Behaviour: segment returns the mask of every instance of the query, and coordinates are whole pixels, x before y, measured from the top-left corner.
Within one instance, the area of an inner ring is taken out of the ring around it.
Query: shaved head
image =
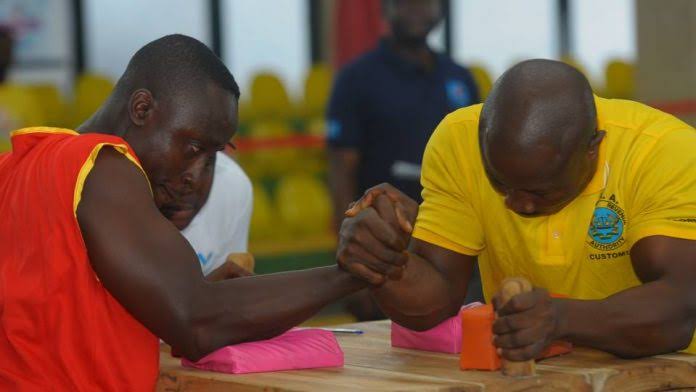
[[[216,156],[233,136],[237,130],[239,88],[232,75],[222,61],[203,43],[191,37],[177,34],[163,37],[149,43],[135,53],[106,103],[79,129],[84,132],[110,132],[125,139],[136,153],[151,183],[155,201],[161,212],[181,230],[187,226],[206,201],[212,184]]]
[[[522,215],[530,216],[551,214],[558,211],[578,195],[591,179],[596,169],[597,148],[603,135],[597,131],[597,117],[592,90],[586,78],[574,68],[561,62],[549,60],[529,60],[516,65],[506,72],[497,80],[483,106],[479,126],[481,150],[485,168],[493,186],[506,196],[508,207]]]

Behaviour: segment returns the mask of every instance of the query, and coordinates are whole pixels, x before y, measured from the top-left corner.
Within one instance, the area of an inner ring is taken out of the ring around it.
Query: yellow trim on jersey
[[[146,174],[137,160],[129,151],[126,145],[122,144],[110,143],[106,142],[104,143],[100,143],[95,146],[89,155],[87,159],[81,168],[78,174],[74,191],[73,208],[74,215],[76,216],[76,212],[80,201],[83,188],[87,177],[93,168],[99,153],[104,146],[109,146],[114,148],[118,152],[122,154],[134,164],[138,167],[148,181],[147,181],[152,195],[152,189]]]
[[[27,128],[23,128],[10,132],[10,137],[12,137],[26,134],[37,133],[62,134],[79,135],[79,133],[73,130],[63,128],[41,127],[29,127]]]

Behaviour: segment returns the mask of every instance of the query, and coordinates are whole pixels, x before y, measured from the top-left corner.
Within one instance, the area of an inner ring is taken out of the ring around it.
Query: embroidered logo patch
[[[591,246],[597,250],[608,251],[616,249],[623,245],[626,242],[623,236],[626,223],[626,218],[623,210],[618,204],[613,194],[610,198],[606,199],[602,196],[596,205],[588,232],[589,237],[588,241]]]

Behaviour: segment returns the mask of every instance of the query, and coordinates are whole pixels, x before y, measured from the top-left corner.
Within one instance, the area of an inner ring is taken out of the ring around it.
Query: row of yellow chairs
[[[305,83],[304,93],[300,103],[293,104],[280,78],[272,73],[259,73],[253,78],[248,98],[243,98],[240,108],[240,116],[243,122],[274,119],[284,120],[293,117],[311,119],[323,116],[328,100],[333,80],[333,72],[329,66],[321,64],[313,66],[309,71]],[[622,98],[632,98],[635,91],[635,72],[633,64],[619,60],[612,60],[605,67],[605,86],[598,89],[600,93],[611,97]],[[487,96],[492,86],[493,80],[486,68],[477,64],[473,64],[469,67],[483,99]],[[561,59],[574,66],[587,75],[580,63],[572,58]]]
[[[73,93],[73,100],[69,101],[62,96],[56,86],[49,84],[6,84],[0,85],[0,107],[13,118],[16,123],[21,126],[27,126],[42,125],[75,128],[92,115],[110,94],[113,88],[113,83],[107,78],[99,75],[85,74],[77,79]]]
[[[264,187],[258,184],[254,185],[253,211],[250,230],[250,241],[255,242],[274,240],[306,238],[320,236],[330,232],[332,211],[332,204],[326,184],[314,176],[303,174],[290,174],[280,179],[272,196]]]
[[[259,120],[286,120],[293,117],[306,119],[323,116],[333,82],[333,70],[326,64],[317,64],[310,68],[305,80],[303,96],[297,104],[292,102],[282,81],[277,75],[269,72],[260,72],[253,77],[249,93],[242,94],[242,101],[240,105],[240,117],[243,122]]]
[[[633,64],[619,60],[613,60],[607,63],[604,71],[605,86],[594,89],[601,95],[610,98],[635,99],[635,67]],[[486,98],[492,87],[493,81],[488,71],[483,66],[477,65],[471,65],[469,68],[480,93],[482,100]],[[587,76],[589,75],[583,66],[577,60],[570,58],[564,58],[561,60],[574,67]]]

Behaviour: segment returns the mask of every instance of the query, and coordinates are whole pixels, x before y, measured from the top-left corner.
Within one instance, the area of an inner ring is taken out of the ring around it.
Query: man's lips
[[[188,217],[194,212],[194,208],[191,206],[168,206],[166,205],[159,208],[163,215],[170,219],[174,219],[182,217]]]

